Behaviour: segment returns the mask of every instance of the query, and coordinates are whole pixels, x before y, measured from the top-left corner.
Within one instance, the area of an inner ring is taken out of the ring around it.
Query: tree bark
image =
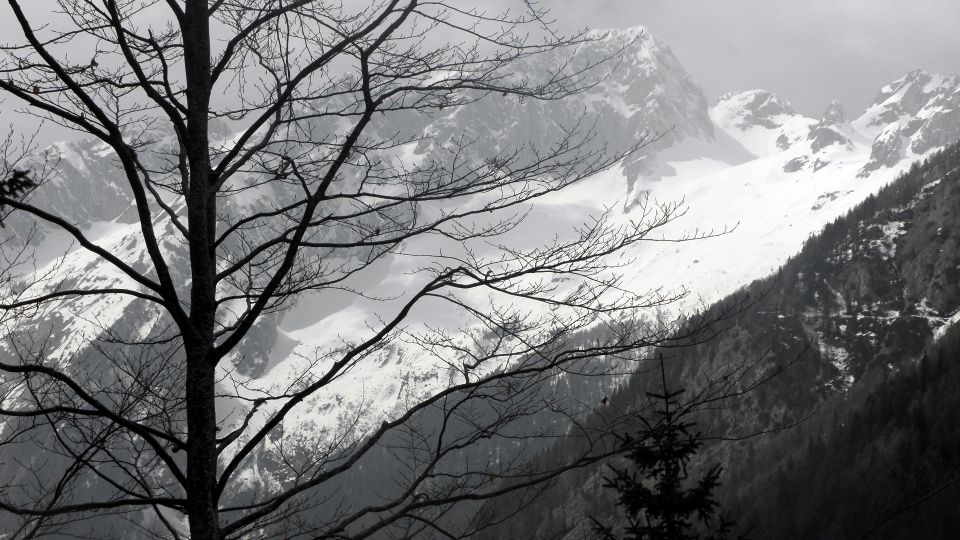
[[[192,540],[220,540],[220,531],[217,506],[217,499],[215,495],[217,463],[216,440],[216,415],[214,397],[215,382],[214,371],[207,362],[197,361],[197,357],[206,355],[198,347],[192,354],[188,353],[188,363],[186,387],[187,397],[187,422],[188,426],[187,463],[188,520]]]
[[[187,360],[186,401],[188,438],[187,474],[188,518],[191,536],[195,540],[220,540],[217,493],[217,465],[215,383],[216,358],[214,354],[216,309],[216,200],[209,156],[208,121],[211,83],[210,38],[207,0],[189,0],[186,4],[182,25],[188,104],[185,148],[189,165],[189,178],[185,181],[190,240],[191,283],[190,328],[185,333]]]

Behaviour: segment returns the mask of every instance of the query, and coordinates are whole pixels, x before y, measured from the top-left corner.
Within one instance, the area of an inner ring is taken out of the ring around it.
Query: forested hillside
[[[723,506],[756,538],[938,538],[956,527],[958,513],[955,481],[960,450],[960,368],[957,361],[960,332],[946,331],[960,309],[960,225],[955,218],[960,202],[960,147],[954,146],[936,154],[826,228],[774,275],[754,283],[710,310],[750,301],[739,317],[717,327],[717,337],[704,343],[663,351],[673,385],[686,388],[691,400],[712,392],[717,397],[696,407],[698,426],[712,442],[702,456],[703,462],[724,464]],[[613,496],[601,488],[602,467],[593,467],[565,477],[504,530],[491,529],[489,538],[590,538],[588,516],[617,519]],[[608,407],[644,414],[651,377],[640,373],[611,397]],[[558,446],[542,459],[554,459],[565,450]],[[602,422],[603,409],[594,420]]]
[[[878,371],[861,392],[830,404],[830,412],[769,442],[737,465],[728,478],[726,501],[730,512],[755,527],[752,537],[792,539],[821,538],[931,539],[954,537],[960,525],[960,394],[960,332],[955,327],[923,355],[921,361],[894,372]]]

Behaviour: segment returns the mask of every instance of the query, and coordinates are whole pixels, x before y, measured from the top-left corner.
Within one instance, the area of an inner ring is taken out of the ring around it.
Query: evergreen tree
[[[4,179],[0,176],[0,198],[4,198],[19,199],[28,193],[36,185],[30,177],[27,171],[19,170],[14,170],[9,178]],[[5,205],[0,204],[0,226],[3,226],[3,221]]]
[[[668,391],[661,359],[662,393],[647,392],[648,396],[660,402],[653,421],[644,420],[644,427],[637,436],[625,435],[620,439],[629,450],[626,456],[633,464],[632,470],[610,466],[612,475],[604,478],[604,487],[615,490],[618,494],[617,503],[625,510],[627,523],[624,529],[624,540],[718,540],[727,538],[735,523],[718,514],[719,506],[713,493],[720,484],[721,465],[713,465],[701,477],[694,479],[688,473],[688,464],[702,445],[702,433],[692,431],[695,424],[685,420],[686,412],[676,400],[684,390]],[[604,540],[618,540],[613,528],[593,519],[594,531]]]

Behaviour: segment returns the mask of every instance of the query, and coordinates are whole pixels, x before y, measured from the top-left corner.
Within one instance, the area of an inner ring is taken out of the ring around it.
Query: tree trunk
[[[192,354],[188,353],[188,362],[186,392],[188,438],[187,451],[187,472],[188,482],[187,489],[190,537],[195,540],[220,540],[216,490],[217,455],[216,446],[215,377],[214,371],[208,362],[203,361],[203,356],[209,356],[209,352],[197,350]]]
[[[187,92],[187,133],[183,142],[188,162],[189,178],[185,179],[189,237],[189,253],[191,265],[190,328],[184,333],[187,353],[186,407],[188,436],[187,451],[187,505],[191,538],[195,540],[221,540],[218,515],[216,425],[215,374],[217,359],[214,354],[216,310],[216,181],[213,177],[209,155],[208,121],[211,86],[210,36],[207,0],[187,0],[181,25],[184,47],[184,63]]]

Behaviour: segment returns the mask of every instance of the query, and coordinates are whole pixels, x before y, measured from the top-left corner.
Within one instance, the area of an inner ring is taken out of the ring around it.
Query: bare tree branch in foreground
[[[640,315],[677,300],[680,294],[629,291],[619,274],[625,250],[645,241],[663,240],[658,231],[683,213],[681,205],[644,202],[626,218],[614,210],[530,248],[515,239],[534,203],[612,167],[647,141],[609,144],[599,138],[588,114],[564,123],[561,137],[489,152],[467,137],[426,139],[416,128],[423,119],[492,99],[561,100],[589,89],[616,67],[616,53],[594,63],[577,57],[578,48],[603,37],[592,33],[559,36],[538,4],[526,3],[519,12],[494,14],[448,2],[385,0],[358,7],[308,0],[256,2],[245,0],[56,0],[38,15],[34,3],[8,0],[3,16],[17,21],[22,35],[0,48],[0,90],[41,118],[95,138],[122,177],[138,236],[122,248],[101,243],[68,217],[44,206],[42,198],[0,192],[0,208],[69,238],[109,279],[77,276],[66,262],[4,280],[0,302],[6,339],[0,360],[3,425],[0,462],[14,477],[0,492],[0,508],[18,527],[13,537],[56,535],[128,536],[120,522],[147,537],[210,539],[462,536],[470,530],[452,530],[456,507],[533,486],[615,451],[596,431],[570,432],[588,442],[578,459],[538,471],[523,464],[518,447],[564,435],[569,424],[536,425],[524,420],[547,413],[574,419],[577,413],[550,386],[564,373],[601,374],[649,347],[708,336],[712,323],[651,327]],[[284,385],[261,385],[251,359],[279,312],[308,297],[320,303],[347,294],[376,307],[364,332],[340,335],[292,368]],[[390,357],[419,362],[423,370],[457,374],[437,389],[412,380],[399,407],[370,426],[365,410],[340,409],[346,429],[308,434],[289,431],[315,407],[337,407],[331,389],[355,370],[375,370]],[[407,265],[400,288],[387,295],[364,288],[365,278],[399,261]],[[55,329],[66,316],[98,329],[97,339],[77,343]],[[395,463],[376,489],[356,488],[381,463]],[[103,322],[88,313],[94,305],[118,306],[123,320]],[[542,62],[542,77],[527,78],[516,68]],[[401,159],[415,145],[422,159]],[[426,314],[455,313],[438,323]],[[518,446],[502,456],[492,449]]]

